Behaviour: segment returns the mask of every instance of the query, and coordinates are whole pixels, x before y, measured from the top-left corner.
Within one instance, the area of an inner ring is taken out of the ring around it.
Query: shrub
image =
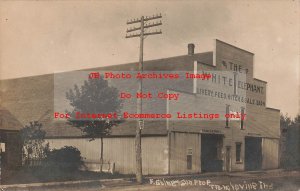
[[[78,170],[83,164],[83,162],[80,151],[76,148],[71,146],[66,146],[60,149],[55,149],[49,152],[46,159],[45,160],[46,165],[44,166],[52,170],[56,170],[68,172],[72,172]]]

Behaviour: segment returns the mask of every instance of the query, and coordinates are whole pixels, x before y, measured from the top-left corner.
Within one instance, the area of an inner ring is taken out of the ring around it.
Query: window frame
[[[244,120],[245,108],[243,107],[241,107],[241,113],[240,126],[240,130],[245,130],[244,125]]]
[[[186,162],[187,166],[186,165],[187,169],[188,170],[192,170],[193,168],[193,149],[191,148],[187,148],[186,158],[187,164]]]
[[[235,145],[235,161],[238,165],[239,164],[243,163],[241,153],[242,155],[242,142],[236,142]],[[239,147],[239,153],[238,150],[238,145]]]

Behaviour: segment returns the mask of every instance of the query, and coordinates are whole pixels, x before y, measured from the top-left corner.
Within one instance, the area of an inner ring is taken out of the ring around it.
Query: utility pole
[[[140,26],[136,27],[136,26],[128,28],[127,31],[126,38],[140,37],[140,44],[139,63],[138,68],[141,73],[143,72],[143,49],[145,36],[146,37],[150,35],[162,34],[161,30],[151,31],[145,31],[145,28],[146,29],[158,26],[162,24],[161,20],[154,22],[152,21],[163,18],[162,17],[160,13],[159,15],[147,16],[145,17],[143,16],[140,18],[127,21],[127,25],[136,24],[140,24]],[[138,183],[142,183],[143,179],[142,174],[142,160],[141,139],[141,133],[144,125],[144,121],[139,119],[137,120],[136,133],[135,140],[136,162],[136,179]],[[137,113],[142,113],[142,98],[137,98]],[[140,78],[137,92],[142,94],[143,84],[142,78]]]

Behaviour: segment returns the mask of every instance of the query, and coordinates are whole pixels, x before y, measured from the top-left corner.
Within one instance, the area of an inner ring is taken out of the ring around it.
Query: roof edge
[[[266,107],[266,109],[272,110],[280,112],[280,109],[273,108],[269,107]]]
[[[251,52],[246,50],[233,45],[226,42],[222,41],[218,39],[215,39],[215,40],[223,43],[232,47],[243,51],[252,55],[256,55],[255,54]]]

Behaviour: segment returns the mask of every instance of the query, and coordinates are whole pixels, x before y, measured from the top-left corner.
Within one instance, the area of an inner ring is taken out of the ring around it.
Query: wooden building
[[[2,183],[16,171],[22,164],[22,154],[20,138],[19,130],[22,128],[22,125],[7,109],[0,107],[0,183]]]
[[[161,111],[175,115],[183,108],[190,112],[202,111],[224,115],[236,112],[248,114],[246,120],[222,118],[218,120],[146,120],[142,134],[143,174],[178,174],[197,173],[215,171],[236,171],[270,169],[278,168],[279,162],[280,111],[266,106],[266,94],[267,82],[253,78],[254,54],[216,39],[214,52],[194,53],[194,44],[189,44],[187,55],[148,61],[144,61],[144,71],[188,71],[192,73],[207,71],[213,75],[208,84],[203,83],[200,79],[190,79],[178,82],[174,85],[169,85],[161,90],[170,93],[179,93],[181,97],[180,101],[170,100],[162,100],[149,104],[152,108],[160,108]],[[80,151],[85,160],[85,166],[87,170],[99,171],[100,145],[100,139],[91,140],[78,129],[67,125],[65,121],[53,119],[53,113],[60,109],[64,109],[67,104],[63,97],[68,88],[74,77],[73,72],[4,80],[0,81],[1,91],[1,105],[9,110],[23,125],[34,120],[38,120],[43,123],[47,132],[47,140],[52,148],[59,148],[67,145],[77,147]],[[104,138],[104,160],[114,165],[115,171],[120,173],[129,174],[135,173],[135,156],[134,141],[136,121],[129,120],[113,128],[111,135]],[[83,73],[89,71],[138,71],[138,63],[131,63],[114,66],[82,70]],[[134,102],[126,99],[124,110],[135,109]],[[60,84],[63,78],[65,83]],[[236,80],[238,75],[241,80]],[[80,78],[77,74],[74,78]]]

